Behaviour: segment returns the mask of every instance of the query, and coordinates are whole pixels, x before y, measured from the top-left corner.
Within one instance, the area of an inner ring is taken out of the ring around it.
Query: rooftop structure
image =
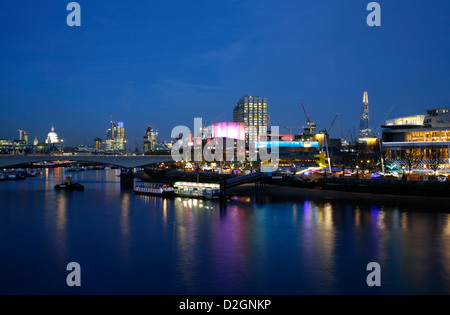
[[[60,140],[58,135],[55,131],[54,126],[52,123],[51,131],[49,132],[45,141],[46,144],[59,144],[60,142]]]

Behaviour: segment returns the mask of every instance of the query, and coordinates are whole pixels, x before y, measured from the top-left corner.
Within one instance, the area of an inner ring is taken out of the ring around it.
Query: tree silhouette
[[[441,163],[441,157],[442,155],[439,149],[435,150],[431,150],[431,152],[429,160],[429,167],[435,174],[436,175],[438,170]]]
[[[408,173],[411,173],[412,169],[417,166],[419,161],[419,158],[416,154],[411,151],[407,152],[406,152],[404,157],[405,165],[408,171]]]

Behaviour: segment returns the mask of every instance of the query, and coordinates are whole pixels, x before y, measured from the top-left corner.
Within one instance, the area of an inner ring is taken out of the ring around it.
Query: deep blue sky
[[[368,0],[276,0],[188,0],[78,1],[82,11],[82,26],[70,28],[66,23],[68,0],[33,0],[19,1],[7,0],[0,5],[0,138],[18,138],[18,129],[26,129],[32,139],[36,134],[42,142],[53,122],[58,133],[70,145],[91,143],[96,136],[104,138],[110,117],[125,123],[130,148],[134,149],[136,141],[140,144],[148,123],[159,130],[161,138],[169,138],[171,129],[180,124],[193,127],[193,117],[201,117],[207,122],[232,121],[232,109],[240,97],[247,95],[267,96],[272,125],[288,126],[305,125],[305,118],[299,102],[304,103],[311,118],[321,128],[327,128],[336,114],[340,114],[332,130],[332,136],[341,137],[341,124],[345,134],[355,126],[358,130],[363,91],[369,91],[372,124],[378,125],[395,103],[390,117],[423,113],[426,108],[450,106],[449,58],[450,54],[450,0],[379,1],[382,11],[382,26],[370,28],[366,23]]]

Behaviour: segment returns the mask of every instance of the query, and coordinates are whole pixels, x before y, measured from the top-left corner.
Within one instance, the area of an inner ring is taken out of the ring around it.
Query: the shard
[[[363,106],[360,118],[359,138],[370,138],[372,135],[372,131],[370,125],[368,98],[368,93],[364,91],[363,102]]]

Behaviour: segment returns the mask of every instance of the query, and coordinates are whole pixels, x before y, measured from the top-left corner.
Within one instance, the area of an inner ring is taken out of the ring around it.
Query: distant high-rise
[[[364,91],[363,102],[363,106],[360,119],[359,139],[370,138],[372,137],[372,132],[370,124],[368,98],[368,93]]]
[[[95,138],[94,143],[94,149],[96,152],[100,152],[102,149],[102,139],[100,138]]]
[[[255,143],[259,141],[259,137],[267,133],[268,120],[267,109],[267,97],[251,96],[244,96],[239,100],[237,105],[233,108],[233,122],[244,122],[245,124],[246,143]]]
[[[125,151],[126,149],[126,134],[124,124],[123,122],[117,122],[111,121],[110,123],[111,127],[107,130],[107,134],[105,144],[106,142],[106,150],[109,151]]]
[[[27,132],[23,130],[19,130],[19,140],[25,144],[28,144],[28,134]]]
[[[144,153],[146,153],[154,151],[157,143],[158,130],[152,128],[151,125],[149,125],[143,138],[144,146]]]
[[[110,121],[110,128],[105,132],[107,133],[106,138],[108,140],[113,140],[114,138],[114,129],[115,123],[114,121]]]
[[[121,138],[125,138],[125,132],[124,123],[122,122],[117,122],[114,127],[114,139]]]

